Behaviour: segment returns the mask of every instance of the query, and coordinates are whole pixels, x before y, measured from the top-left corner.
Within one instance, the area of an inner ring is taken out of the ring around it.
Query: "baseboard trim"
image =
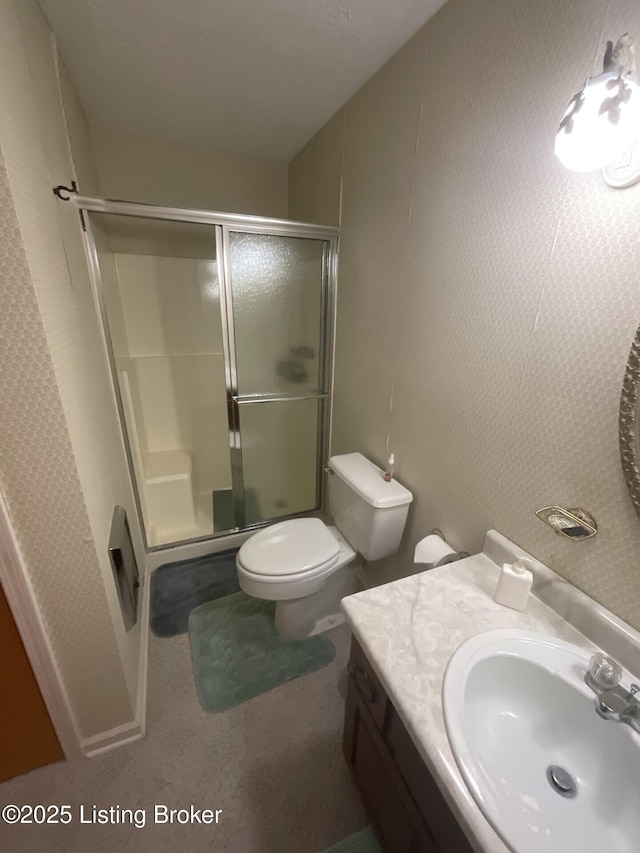
[[[91,758],[136,740],[141,739],[144,735],[143,729],[139,722],[133,720],[131,723],[120,726],[94,736],[84,739],[81,743],[81,747],[85,756]]]
[[[150,588],[150,573],[146,571],[142,591],[142,603],[140,617],[141,622],[140,631],[139,677],[136,704],[136,715],[134,720],[130,722],[82,740],[81,745],[82,752],[87,758],[91,758],[143,738],[146,731],[146,726],[148,667]]]

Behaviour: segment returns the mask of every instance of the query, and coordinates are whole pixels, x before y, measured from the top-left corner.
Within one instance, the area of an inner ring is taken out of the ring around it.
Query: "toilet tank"
[[[337,527],[353,548],[369,561],[377,560],[394,553],[398,550],[406,522],[409,505],[413,498],[412,493],[394,480],[386,483],[383,471],[359,453],[350,453],[331,457],[328,464],[334,473],[329,482],[329,508]]]

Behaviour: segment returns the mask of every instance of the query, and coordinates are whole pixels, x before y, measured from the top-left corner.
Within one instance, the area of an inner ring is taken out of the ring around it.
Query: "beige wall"
[[[340,215],[342,183],[342,168],[344,141],[344,125],[345,111],[341,110],[325,125],[289,164],[289,216],[292,220],[336,226],[340,225]]]
[[[94,128],[92,132],[102,194],[109,198],[167,206],[198,208],[227,212],[284,218],[288,216],[288,172],[286,163],[223,151]]]
[[[77,96],[67,69],[58,54],[57,45],[54,43],[54,59],[57,67],[60,96],[62,100],[64,116],[70,153],[72,159],[75,178],[81,191],[87,195],[99,195],[100,191],[98,175],[94,152],[90,126],[83,108]]]
[[[640,8],[630,0],[574,0],[560,4],[547,0],[451,0],[291,163],[292,214],[320,220],[335,208],[337,187],[343,183],[333,453],[358,449],[383,464],[388,433],[399,479],[416,493],[401,559],[371,565],[371,573],[381,580],[412,571],[411,556],[415,542],[437,525],[457,549],[479,550],[485,529],[495,527],[631,623],[640,628],[640,524],[627,495],[620,470],[617,441],[618,400],[628,349],[640,315],[640,230],[637,223],[640,187],[616,191],[606,186],[599,175],[568,173],[553,156],[554,132],[570,97],[601,62],[605,41],[627,31],[640,35]],[[600,524],[597,537],[581,544],[562,540],[534,516],[535,509],[552,503],[589,509]],[[336,170],[344,122],[344,160],[342,177]],[[334,202],[325,197],[330,174]]]
[[[8,226],[1,239],[15,260],[6,268],[2,286],[3,362],[0,385],[4,397],[0,481],[52,648],[81,736],[91,737],[131,721],[135,715],[140,661],[140,628],[125,633],[107,553],[107,541],[114,504],[124,505],[131,520],[140,559],[142,555],[123,449],[84,257],[77,210],[54,199],[50,188],[74,178],[74,166],[70,158],[50,30],[35,0],[0,0],[0,144],[6,165],[3,212]],[[76,150],[82,150],[84,172],[90,174],[91,153],[82,146],[79,130],[87,126],[77,102],[68,132],[76,137]]]

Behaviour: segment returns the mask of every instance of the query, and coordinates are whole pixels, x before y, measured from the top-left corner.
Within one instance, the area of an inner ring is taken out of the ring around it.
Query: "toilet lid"
[[[283,576],[300,573],[322,567],[336,559],[339,552],[339,544],[321,520],[316,518],[305,518],[285,521],[270,526],[254,535],[242,545],[238,554],[238,559],[242,566],[252,573],[268,576]]]

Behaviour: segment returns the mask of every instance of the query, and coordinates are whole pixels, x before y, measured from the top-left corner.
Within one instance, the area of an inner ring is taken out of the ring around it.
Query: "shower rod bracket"
[[[62,195],[63,192],[70,194],[78,194],[77,182],[72,180],[70,188],[63,185],[59,185],[53,188],[53,194],[60,199],[64,201],[70,200],[71,195]]]

